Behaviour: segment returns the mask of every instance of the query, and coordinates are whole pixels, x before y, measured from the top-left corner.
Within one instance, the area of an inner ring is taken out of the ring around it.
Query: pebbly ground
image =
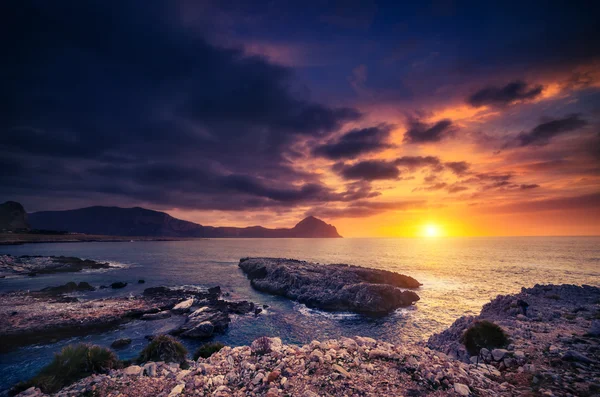
[[[58,396],[245,396],[419,396],[423,395],[498,396],[600,396],[599,334],[600,288],[563,285],[559,286],[535,286],[516,295],[500,296],[484,306],[480,316],[459,318],[448,330],[431,337],[427,344],[394,345],[362,337],[314,342],[303,346],[283,345],[278,338],[271,339],[271,351],[260,355],[256,346],[226,347],[208,359],[188,362],[190,368],[183,370],[176,364],[149,363],[86,378],[62,390]],[[460,344],[460,337],[466,328],[478,319],[492,320],[503,327],[511,339],[510,345],[503,349],[482,352],[482,363],[473,363]],[[517,304],[519,298],[530,304],[527,316],[522,315]],[[30,389],[20,396],[40,396],[39,390]]]

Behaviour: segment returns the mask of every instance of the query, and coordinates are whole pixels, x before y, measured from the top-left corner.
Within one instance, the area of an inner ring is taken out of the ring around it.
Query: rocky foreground
[[[323,265],[299,260],[276,258],[242,258],[238,265],[251,281],[251,285],[258,290],[286,297],[304,304],[309,307],[332,311],[349,311],[367,314],[379,315],[388,313],[400,307],[409,306],[420,299],[416,292],[403,290],[406,288],[417,288],[422,285],[412,277],[389,271],[342,264]]]
[[[88,377],[60,391],[57,396],[219,396],[436,396],[595,396],[600,394],[599,334],[600,288],[566,286],[539,286],[523,290],[519,295],[499,296],[483,308],[480,318],[463,317],[446,331],[432,337],[427,344],[395,345],[364,337],[344,338],[319,342],[315,341],[303,346],[286,345],[276,338],[255,341],[252,346],[226,347],[207,359],[188,361],[189,368],[181,369],[178,364],[151,362]],[[481,318],[492,320],[503,327],[510,337],[510,343],[506,348],[482,352],[479,362],[466,356],[459,340],[467,325]],[[526,317],[516,303],[520,299],[526,299],[530,307]],[[32,387],[20,396],[38,396],[43,394]]]
[[[532,390],[543,395],[564,395],[585,396],[600,395],[600,288],[588,286],[560,285],[537,285],[532,288],[523,288],[519,294],[499,296],[483,307],[479,316],[466,316],[459,319],[445,331],[432,336],[426,344],[431,348],[446,353],[450,357],[466,363],[485,362],[493,366],[493,371],[505,381],[518,386],[518,391],[524,394]],[[510,343],[506,349],[482,349],[477,357],[471,357],[460,340],[466,329],[478,320],[489,320],[503,328],[510,338]],[[524,315],[521,306],[522,301],[529,305]]]
[[[245,301],[231,302],[220,299],[221,292],[219,287],[212,288],[207,291],[172,289],[161,287],[147,288],[141,296],[105,298],[101,299],[80,299],[66,295],[73,292],[95,290],[87,283],[69,283],[63,286],[47,288],[38,292],[18,291],[0,295],[0,338],[0,350],[7,350],[18,346],[49,341],[106,330],[131,320],[138,319],[150,321],[175,316],[185,317],[182,326],[172,333],[186,337],[203,339],[211,337],[215,333],[224,332],[230,323],[232,314],[254,313],[257,309],[253,303]]]
[[[83,270],[104,269],[112,268],[110,264],[87,259],[81,259],[76,257],[54,256],[22,256],[0,255],[0,278],[11,276],[19,276],[21,275],[34,276],[42,274],[46,274],[72,272],[78,272]]]

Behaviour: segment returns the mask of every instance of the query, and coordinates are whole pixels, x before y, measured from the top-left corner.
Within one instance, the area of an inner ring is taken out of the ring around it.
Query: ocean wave
[[[295,302],[294,305],[294,310],[296,310],[302,314],[309,317],[316,316],[321,316],[326,318],[338,320],[351,319],[360,317],[360,315],[355,313],[349,312],[328,312],[317,309],[310,308],[303,304]]]

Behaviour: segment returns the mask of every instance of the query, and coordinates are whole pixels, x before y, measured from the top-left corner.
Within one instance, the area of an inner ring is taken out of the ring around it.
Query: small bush
[[[473,356],[477,356],[482,348],[492,349],[505,347],[509,343],[509,339],[503,329],[490,321],[483,320],[475,322],[475,324],[468,328],[466,332],[462,335],[461,341],[465,346],[470,355]]]
[[[195,361],[201,358],[209,358],[213,354],[221,350],[225,345],[219,342],[209,342],[211,343],[206,343],[200,346],[195,352],[193,357]]]
[[[173,337],[166,335],[161,335],[152,339],[152,340],[141,352],[137,360],[140,363],[151,361],[156,361],[173,362],[181,364],[186,362],[187,351],[185,347]]]
[[[561,299],[560,295],[554,294],[550,295],[545,296],[545,298],[553,300],[559,300]]]
[[[264,336],[259,338],[252,342],[251,346],[252,354],[261,356],[267,354],[271,352],[271,341],[269,337]]]
[[[69,345],[63,348],[60,353],[55,354],[53,361],[45,367],[34,377],[28,381],[18,384],[12,391],[17,393],[33,386],[40,388],[45,393],[54,393],[78,380],[96,373],[106,373],[112,369],[119,368],[121,364],[116,355],[112,350],[95,345],[83,344]]]

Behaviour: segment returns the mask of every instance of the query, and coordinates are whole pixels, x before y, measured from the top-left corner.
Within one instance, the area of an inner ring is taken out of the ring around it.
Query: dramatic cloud
[[[530,131],[521,133],[517,137],[516,142],[518,146],[536,145],[541,146],[546,145],[553,137],[580,129],[588,124],[587,120],[582,119],[580,114],[573,114],[564,118],[543,122]]]
[[[404,142],[409,143],[416,143],[414,144],[424,143],[437,142],[453,134],[455,129],[451,120],[447,119],[444,119],[432,124],[427,124],[417,119],[413,119],[408,121],[408,128],[404,136]]]
[[[340,164],[335,165],[334,167],[344,179],[353,180],[363,180],[367,181],[382,180],[390,180],[397,179],[401,176],[399,171],[394,163],[381,160],[367,160],[350,165]]]
[[[435,156],[404,156],[393,161],[395,162],[393,163],[400,167],[405,168],[411,171],[426,167],[431,167],[435,171],[441,171],[442,168],[440,159]]]
[[[534,189],[540,187],[540,185],[536,184],[521,184],[519,187],[519,189],[523,190],[527,190]]]
[[[5,60],[0,80],[3,87],[0,98],[4,111],[0,117],[0,148],[20,167],[19,172],[3,179],[4,194],[42,196],[45,188],[69,196],[83,192],[145,202],[157,205],[205,207],[214,202],[214,208],[222,208],[225,201],[218,199],[232,191],[240,193],[234,209],[257,205],[343,199],[344,192],[321,185],[316,176],[300,172],[291,167],[287,155],[293,143],[301,137],[324,138],[361,115],[356,109],[323,105],[296,93],[297,84],[292,69],[270,63],[262,58],[245,56],[241,50],[220,48],[205,41],[177,22],[176,10],[161,2],[138,7],[135,2],[124,1],[117,3],[89,2],[74,4],[25,2],[5,8],[5,35],[15,38],[4,50]],[[35,171],[50,163],[54,173],[50,187],[44,182],[46,176]],[[382,139],[390,131],[382,125],[376,134]],[[110,30],[100,24],[99,20],[110,20]]]
[[[318,208],[314,208],[307,212],[306,215],[311,215],[328,219],[343,218],[360,218],[372,216],[389,211],[402,211],[424,207],[426,202],[422,200],[407,200],[405,201],[383,202],[361,201],[355,202],[344,208],[332,208],[328,207]]]
[[[384,124],[374,127],[352,130],[346,133],[336,140],[332,140],[323,145],[317,147],[313,149],[313,154],[335,160],[346,158],[354,158],[363,154],[376,152],[391,147],[387,141],[393,126]]]
[[[479,107],[487,105],[496,106],[503,106],[508,105],[516,101],[527,100],[533,99],[541,95],[543,88],[541,85],[532,86],[522,81],[514,81],[502,87],[490,86],[484,88],[476,92],[467,98],[467,102],[474,107]]]
[[[460,176],[466,174],[470,168],[470,164],[464,161],[459,161],[461,162],[447,162],[443,165],[449,169],[455,174]]]

